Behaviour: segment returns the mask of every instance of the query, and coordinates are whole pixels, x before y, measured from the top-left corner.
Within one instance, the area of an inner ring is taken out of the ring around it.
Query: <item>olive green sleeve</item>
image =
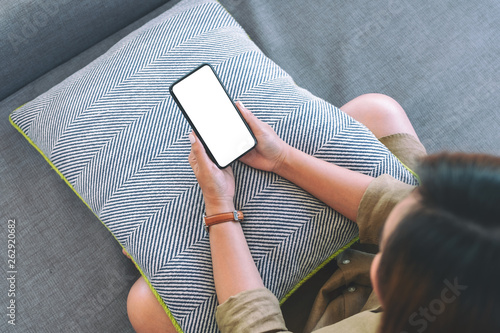
[[[373,180],[365,192],[362,198],[358,209],[357,222],[359,229],[360,243],[379,244],[381,230],[389,214],[395,205],[403,199],[413,191],[416,187],[404,183],[387,174],[383,174]]]
[[[221,332],[250,332],[254,333],[263,332],[271,332],[275,333],[282,332],[289,332],[285,325],[278,299],[267,288],[259,288],[245,291],[231,297],[217,308],[216,319]]]

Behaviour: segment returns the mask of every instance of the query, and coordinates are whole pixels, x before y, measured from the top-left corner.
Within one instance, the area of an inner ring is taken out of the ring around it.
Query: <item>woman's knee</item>
[[[162,306],[158,301],[146,282],[143,277],[140,277],[134,284],[129,292],[127,300],[127,311],[130,322],[137,333],[146,332],[160,332],[164,333],[169,332],[177,332],[172,322],[164,310]]]
[[[345,112],[369,128],[374,134],[378,138],[398,133],[408,133],[418,137],[404,110],[398,102],[392,98],[386,95],[374,93],[362,95],[343,105],[340,109]]]

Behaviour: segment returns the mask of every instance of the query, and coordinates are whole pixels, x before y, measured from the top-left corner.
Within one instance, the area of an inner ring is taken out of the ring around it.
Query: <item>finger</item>
[[[249,109],[245,107],[243,103],[241,101],[237,101],[236,104],[237,107],[245,119],[249,124],[252,127],[253,124],[256,123],[257,118],[253,114]]]
[[[271,129],[272,130],[270,126],[259,119],[247,108],[244,106],[242,102],[238,101],[237,100],[236,104],[241,113],[248,124],[253,133],[258,137]]]
[[[194,145],[196,141],[196,137],[194,133],[192,131],[189,135],[189,139],[191,144],[191,149],[190,153],[188,157],[188,160],[194,172],[195,171],[197,170],[197,162],[196,155],[193,150],[193,143]]]
[[[196,157],[192,150],[191,149],[190,155],[189,153],[188,160],[190,165],[194,172],[195,170],[196,172],[197,162]]]
[[[201,167],[205,167],[208,166],[213,163],[208,156],[201,142],[197,137],[194,132],[190,133],[189,137],[191,144],[190,163],[192,161]]]
[[[123,247],[122,252],[128,259],[132,259],[131,258],[127,251],[126,251]]]
[[[244,116],[248,116],[253,115],[251,111],[247,108],[244,105],[241,101],[236,101],[236,103],[235,103],[237,107],[242,114]]]

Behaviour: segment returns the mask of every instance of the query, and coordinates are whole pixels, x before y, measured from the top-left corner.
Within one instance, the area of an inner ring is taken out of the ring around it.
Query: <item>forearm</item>
[[[363,195],[371,182],[375,178],[327,162],[306,154],[290,146],[287,151],[286,157],[280,166],[275,172],[281,176],[289,180],[305,190],[329,206],[353,221],[356,221],[359,204]]]
[[[263,287],[262,280],[253,260],[240,224],[235,222],[226,222],[210,226],[209,234],[214,280],[218,300],[220,304],[224,303],[228,298],[245,290]],[[234,176],[231,167],[220,169],[210,160],[201,143],[193,133],[188,136],[192,145],[189,161],[203,192],[206,211],[208,216],[234,211]]]
[[[253,260],[241,227],[240,223],[230,222],[213,225],[209,232],[214,278],[215,286],[219,304],[224,303],[228,298],[246,290],[259,288],[263,287],[263,282]]]

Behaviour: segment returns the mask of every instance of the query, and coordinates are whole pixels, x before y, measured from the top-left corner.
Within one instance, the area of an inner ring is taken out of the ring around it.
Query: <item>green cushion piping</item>
[[[73,187],[71,184],[64,176],[44,153],[24,132],[18,125],[14,123],[10,114],[9,117],[9,121],[25,138],[45,159],[49,164],[59,175],[73,191],[80,199],[94,214],[97,218],[106,228],[120,245],[124,249],[123,245],[117,240],[115,236],[111,231],[92,210],[91,208]],[[153,287],[148,279],[133,257],[130,256],[133,262],[146,282],[158,301],[161,305],[172,322],[174,327],[176,328],[177,332],[182,333],[183,331],[179,324],[177,322],[165,303],[164,302],[161,297]]]
[[[420,178],[416,172],[415,172],[403,163],[398,157],[394,155],[403,166],[416,178],[419,184],[421,183]]]
[[[329,257],[321,264],[314,270],[303,279],[289,292],[281,299],[279,304],[282,305],[295,291],[309,279],[313,276],[321,269],[337,256],[344,251],[349,248],[355,243],[359,240],[359,237],[357,236],[346,245],[337,251]]]

